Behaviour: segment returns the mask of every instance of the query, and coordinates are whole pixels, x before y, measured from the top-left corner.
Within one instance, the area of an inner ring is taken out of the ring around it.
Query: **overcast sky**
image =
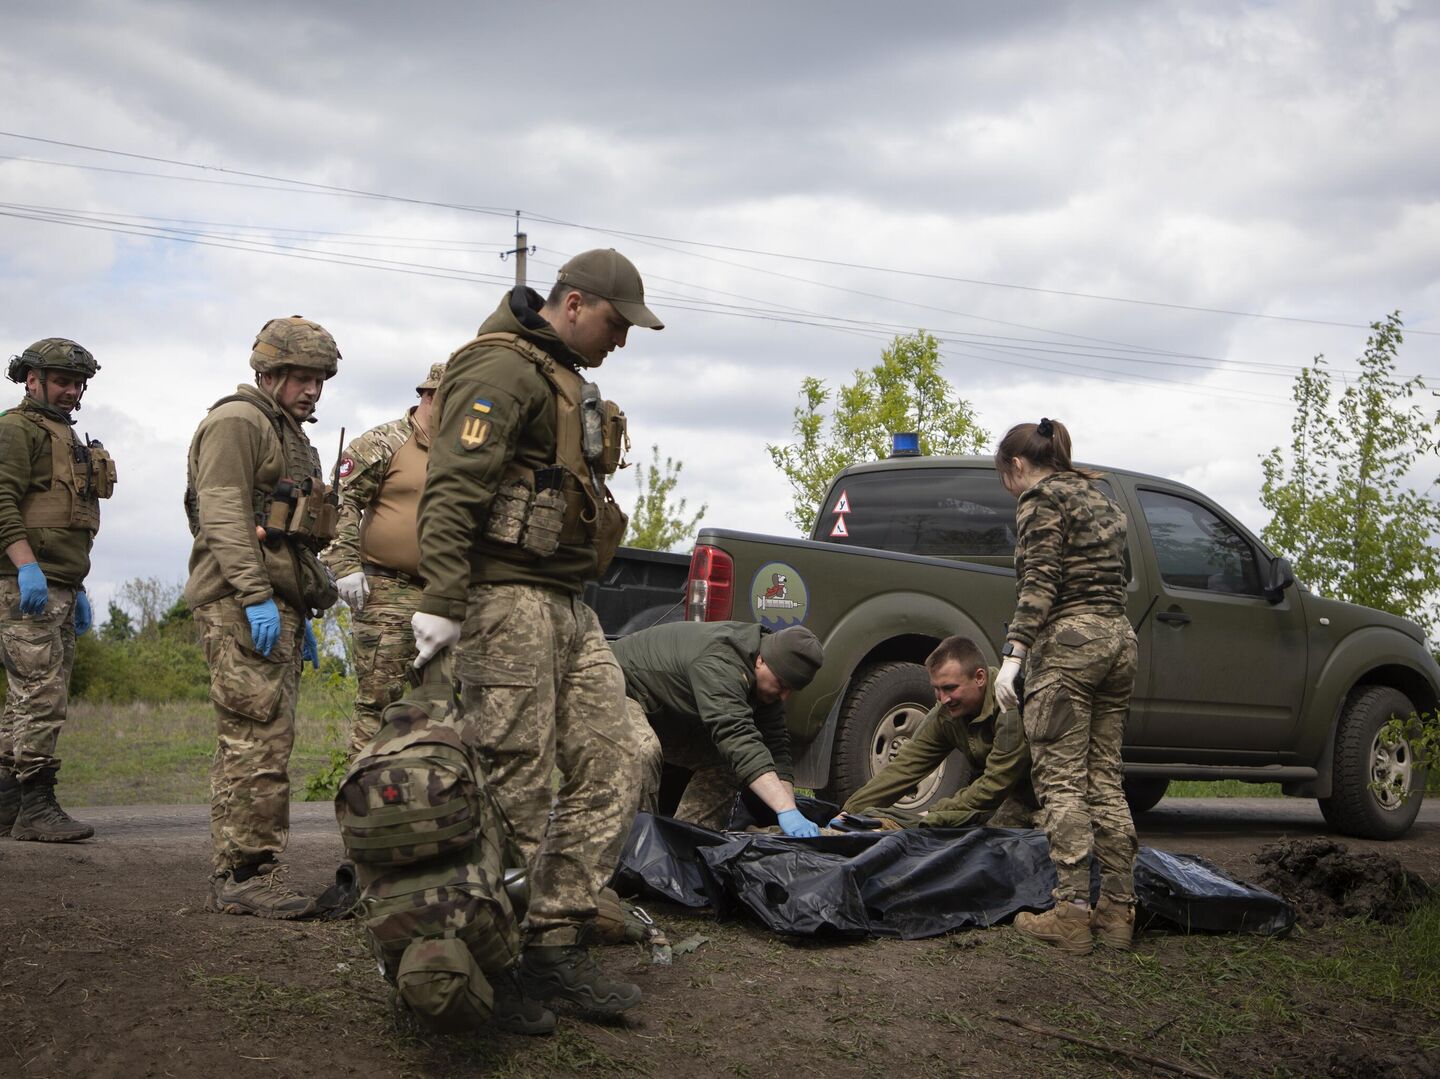
[[[341,424],[351,435],[403,412],[422,373],[469,338],[511,281],[516,209],[534,246],[529,281],[543,291],[570,254],[615,245],[639,265],[664,332],[635,331],[597,374],[604,391],[627,410],[638,459],[652,443],[685,462],[681,491],[716,526],[789,534],[789,490],[763,448],[786,439],[805,374],[836,384],[875,362],[891,334],[925,328],[941,338],[946,373],[995,439],[1012,423],[1051,415],[1070,425],[1078,458],[1179,478],[1221,501],[1258,532],[1261,453],[1289,440],[1291,379],[1320,352],[1337,371],[1353,371],[1370,323],[1399,308],[1408,328],[1400,368],[1440,387],[1440,4],[1430,3],[691,3],[190,3],[56,1],[0,8],[0,351],[10,355],[42,336],[73,337],[101,362],[78,423],[116,453],[121,481],[97,541],[91,587],[101,604],[131,576],[181,581],[190,544],[181,509],[186,444],[205,407],[249,378],[249,344],[268,317],[299,313],[325,324],[345,355],[311,437],[331,459]],[[623,504],[634,501],[633,471],[615,482]]]

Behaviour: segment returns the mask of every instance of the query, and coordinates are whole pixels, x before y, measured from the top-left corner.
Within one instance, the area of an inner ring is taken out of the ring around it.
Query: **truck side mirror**
[[[1276,557],[1270,564],[1264,586],[1264,594],[1268,601],[1274,604],[1279,603],[1283,597],[1284,590],[1294,585],[1295,581],[1293,570],[1288,560],[1282,557]]]

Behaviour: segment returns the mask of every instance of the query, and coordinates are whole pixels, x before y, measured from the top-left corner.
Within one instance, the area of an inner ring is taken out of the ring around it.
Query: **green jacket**
[[[17,407],[0,414],[0,576],[17,576],[17,567],[3,553],[4,548],[21,539],[28,539],[43,572],[51,584],[79,588],[89,572],[94,533],[87,529],[65,528],[39,528],[26,530],[22,522],[20,504],[28,493],[49,489],[53,473],[51,438],[39,425],[19,414],[26,411],[38,412],[72,426],[75,421],[63,412],[40,404],[27,397]]]
[[[625,675],[627,696],[639,702],[663,743],[668,735],[679,737],[703,731],[744,786],[772,770],[782,779],[793,783],[793,766],[783,703],[763,704],[755,700],[755,663],[763,631],[759,624],[735,622],[681,622],[656,626],[627,635],[614,643],[614,652]]]
[[[594,544],[563,544],[550,556],[539,560],[516,550],[481,549],[480,536],[492,500],[510,465],[533,470],[556,463],[556,399],[550,384],[530,360],[501,344],[464,345],[450,357],[434,406],[426,486],[419,509],[420,573],[427,583],[419,610],[455,619],[464,619],[467,587],[472,583],[514,583],[538,585],[578,594],[586,581],[598,575],[598,557]],[[522,336],[567,367],[578,370],[587,362],[568,348],[538,313],[543,301],[533,290],[517,288],[506,294],[494,313],[480,326],[479,335],[504,331]]]
[[[926,715],[917,734],[903,745],[894,760],[848,799],[842,810],[853,813],[889,807],[940,765],[952,750],[959,750],[970,764],[974,778],[966,788],[932,806],[921,822],[928,827],[959,827],[978,822],[976,818],[993,813],[1012,793],[1035,804],[1030,778],[1031,758],[1018,712],[1001,712],[993,694],[998,670],[990,667],[987,694],[979,715],[969,720],[948,716],[939,703]]]
[[[231,401],[213,408],[200,423],[190,445],[187,468],[198,502],[198,531],[194,538],[184,596],[191,609],[232,594],[246,607],[272,598],[306,610],[300,561],[316,562],[314,555],[286,539],[272,546],[262,544],[256,536],[255,503],[257,495],[272,491],[281,476],[302,479],[307,471],[317,481],[322,476],[318,457],[295,419],[254,386],[241,384],[235,393],[246,401]],[[290,455],[276,432],[277,419],[287,441],[292,442]],[[308,461],[302,470],[288,462]]]

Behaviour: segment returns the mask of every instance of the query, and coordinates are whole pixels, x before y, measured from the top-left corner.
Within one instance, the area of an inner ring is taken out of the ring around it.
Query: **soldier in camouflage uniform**
[[[791,752],[784,705],[791,692],[807,687],[824,661],[822,645],[809,629],[797,625],[772,634],[753,622],[681,622],[656,626],[624,636],[613,647],[624,675],[631,709],[656,731],[664,762],[692,771],[674,816],[715,830],[726,828],[739,788],[748,788],[775,813],[785,835],[816,836],[820,830],[796,809]],[[647,786],[658,786],[658,760]]]
[[[584,946],[596,916],[596,895],[612,873],[638,803],[654,735],[625,708],[623,676],[592,610],[581,601],[582,586],[608,565],[627,523],[605,485],[625,446],[624,416],[582,374],[624,343],[632,324],[660,330],[662,324],[644,304],[642,283],[636,267],[612,249],[586,252],[565,263],[547,299],[522,286],[509,291],[474,339],[452,355],[436,399],[430,460],[420,513],[421,574],[427,585],[413,622],[420,663],[454,644],[463,726],[475,746],[529,866],[530,895],[521,965],[526,992],[538,999],[562,998],[594,1011],[615,1013],[640,1003],[639,987],[602,974]],[[557,767],[563,777],[552,808],[551,776]]]
[[[1016,685],[1023,663],[1024,723],[1033,758],[1033,778],[1057,875],[1054,908],[1040,915],[1020,914],[1014,922],[1018,931],[1076,954],[1089,953],[1095,938],[1112,947],[1129,948],[1134,918],[1133,867],[1138,848],[1135,829],[1122,788],[1121,744],[1137,663],[1137,641],[1125,613],[1127,520],[1120,508],[1091,481],[1096,477],[1071,465],[1069,433],[1060,422],[1044,418],[1039,424],[1017,424],[1002,440],[995,459],[1003,484],[1018,498],[1016,564],[1018,602],[1008,628],[996,693],[1003,707],[1016,707]],[[1101,866],[1100,899],[1093,913],[1089,908],[1091,851]]]
[[[99,499],[110,497],[115,481],[114,463],[99,442],[78,439],[73,429],[82,394],[99,367],[89,352],[71,340],[54,338],[38,341],[9,362],[8,378],[25,386],[25,396],[17,407],[0,414],[0,646],[7,679],[3,714],[0,718],[0,834],[21,840],[76,841],[93,836],[93,828],[71,818],[56,802],[54,790],[60,763],[56,745],[66,714],[76,637],[88,631],[93,617],[83,584],[90,567],[90,551],[100,522]]]
[[[186,512],[194,539],[185,594],[205,649],[217,722],[217,746],[211,770],[213,873],[208,904],[212,911],[275,918],[303,917],[313,910],[313,900],[292,890],[282,879],[278,859],[287,843],[289,814],[288,761],[292,747],[300,673],[305,659],[318,667],[318,650],[310,620],[338,598],[330,577],[315,555],[334,537],[335,513],[316,453],[300,425],[311,418],[326,380],[336,373],[340,356],[332,336],[318,324],[296,316],[268,321],[256,338],[250,360],[256,381],[214,404],[195,432],[188,452]]]
[[[383,709],[402,695],[416,651],[410,620],[419,605],[425,580],[419,576],[418,513],[428,459],[431,409],[446,365],[434,364],[416,390],[420,401],[403,416],[365,432],[346,447],[340,463],[341,501],[337,537],[321,557],[336,578],[337,590],[352,610],[352,631],[357,691],[348,744],[352,760],[369,742],[380,728]]]
[[[938,701],[913,737],[902,746],[894,759],[846,801],[842,813],[882,818],[886,827],[921,826],[951,828],[987,824],[997,827],[1036,827],[1039,808],[1030,779],[1030,754],[1018,712],[1000,708],[993,689],[998,670],[986,667],[978,647],[968,637],[947,637],[924,662]],[[953,750],[965,756],[974,778],[965,788],[916,814],[897,808],[894,804],[943,763]]]

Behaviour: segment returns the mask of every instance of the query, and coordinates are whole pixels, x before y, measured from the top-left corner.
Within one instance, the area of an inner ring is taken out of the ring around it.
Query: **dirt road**
[[[604,963],[639,979],[647,999],[631,1019],[602,1026],[569,1015],[549,1040],[484,1035],[469,1039],[418,1040],[399,1034],[386,1018],[385,989],[353,924],[278,924],[203,912],[208,867],[207,810],[199,805],[84,809],[98,836],[87,844],[56,846],[0,840],[0,1057],[14,1076],[117,1076],[562,1075],[575,1073],[781,1075],[804,1069],[829,1075],[1010,1075],[1021,1053],[1031,1074],[1150,1074],[1147,1053],[1181,1061],[1200,1074],[1334,1073],[1353,1056],[1357,1073],[1423,1074],[1440,1060],[1384,1034],[1385,1008],[1290,987],[1281,1013],[1225,1022],[1227,1010],[1200,1031],[1182,1003],[1164,1002],[1216,963],[1234,962],[1234,942],[1210,938],[1149,938],[1134,955],[1069,959],[1020,942],[1004,928],[916,943],[786,944],[751,926],[662,908],[654,911],[674,942],[699,933],[709,941],[668,968],[650,967],[639,949],[607,949]],[[1255,878],[1254,853],[1277,838],[1326,834],[1314,802],[1258,799],[1168,801],[1137,821],[1146,845],[1205,856],[1240,877]],[[320,889],[342,854],[328,804],[295,804],[290,859],[295,883]],[[1411,834],[1399,842],[1352,845],[1392,855],[1440,885],[1440,805],[1427,805]],[[1111,1048],[1097,1052],[1036,1031],[1063,1025]],[[1278,942],[1288,958],[1329,942]],[[1336,1023],[1372,1028],[1370,1039]],[[1219,989],[1196,984],[1194,995],[1215,995]]]

